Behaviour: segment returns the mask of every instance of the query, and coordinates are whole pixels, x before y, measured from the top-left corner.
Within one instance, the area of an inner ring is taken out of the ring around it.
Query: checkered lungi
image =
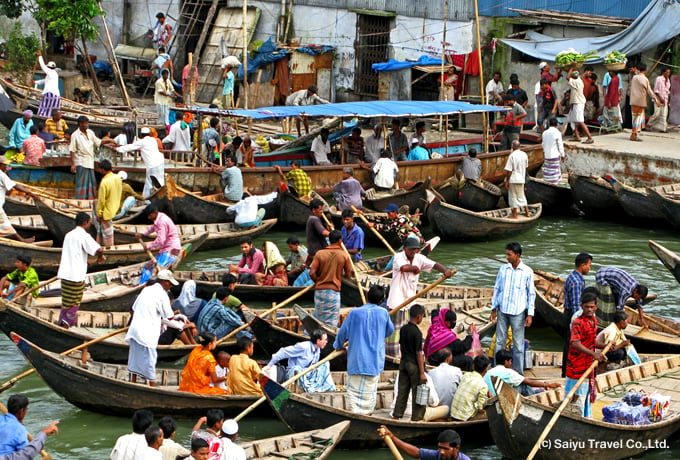
[[[77,166],[76,169],[75,194],[75,199],[96,199],[96,182],[94,169],[86,168],[82,166]]]
[[[16,231],[13,227],[7,215],[2,207],[0,207],[0,236],[15,235]]]
[[[59,109],[61,106],[60,99],[59,95],[47,92],[43,94],[42,100],[37,112],[38,115],[44,117],[51,117],[53,109]]]
[[[394,326],[394,333],[385,339],[385,351],[386,355],[398,358],[401,357],[399,340],[400,342],[400,330],[407,322],[407,316],[408,308],[405,308],[390,316]]]
[[[114,228],[113,221],[103,221],[99,222],[97,236],[97,242],[101,245],[105,247],[109,247],[114,245]]]
[[[377,392],[379,380],[379,376],[357,375],[349,375],[346,387],[349,410],[354,413],[361,414],[370,414],[375,408],[377,397]]]
[[[607,325],[613,321],[613,316],[617,309],[617,299],[610,286],[597,284],[598,294],[599,294],[598,307],[596,314],[598,321]]]
[[[341,302],[340,292],[329,289],[325,289],[323,290],[316,290],[314,296],[314,302],[315,306],[313,316],[320,321],[336,329],[338,325]]]

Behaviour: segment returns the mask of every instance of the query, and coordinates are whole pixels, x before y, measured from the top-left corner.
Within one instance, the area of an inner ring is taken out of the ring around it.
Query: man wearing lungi
[[[338,326],[341,302],[340,290],[343,276],[350,279],[352,272],[352,262],[342,247],[342,233],[338,230],[332,230],[329,235],[330,245],[317,252],[310,266],[310,277],[315,283],[314,301],[315,305],[313,316],[322,322],[334,328]]]
[[[4,156],[0,156],[0,236],[9,238],[13,238],[23,242],[30,243],[34,241],[35,237],[24,238],[16,232],[4,210],[5,198],[7,193],[9,193],[13,188],[32,197],[36,196],[31,191],[11,180],[6,173],[7,167],[11,162]]]
[[[575,386],[577,382],[595,360],[602,362],[606,358],[595,348],[597,332],[597,319],[595,313],[597,309],[597,295],[587,292],[582,295],[582,315],[574,320],[572,325],[565,386],[565,394],[569,393]],[[593,370],[588,381],[581,384],[575,395],[576,404],[581,407],[583,416],[588,417],[592,415],[592,408],[591,404],[594,399],[595,391],[595,374]]]
[[[518,212],[520,207],[524,209],[524,213],[526,217],[530,217],[529,206],[524,192],[526,171],[528,167],[528,157],[526,153],[520,149],[521,145],[517,139],[512,142],[512,151],[508,158],[504,169],[506,174],[504,184],[508,190],[509,201],[509,205],[512,209],[512,218],[518,218]]]
[[[417,293],[419,277],[421,271],[431,272],[433,268],[447,277],[453,276],[453,271],[430,259],[420,253],[420,243],[417,238],[409,237],[404,240],[404,249],[395,255],[393,261],[393,274],[387,304],[389,310],[399,306],[405,301]],[[399,330],[406,324],[406,313],[410,307],[406,307],[391,316],[396,332],[388,337],[386,341],[386,351],[388,355],[399,358],[401,355],[399,341],[400,337]]]
[[[77,325],[77,314],[85,288],[85,281],[88,264],[88,256],[98,255],[100,261],[103,257],[103,250],[88,232],[91,224],[91,216],[85,212],[80,212],[75,216],[76,227],[65,235],[60,263],[57,275],[61,283],[62,305],[57,325],[67,328]]]
[[[75,174],[75,199],[96,199],[96,184],[94,168],[95,147],[99,148],[102,142],[89,127],[89,119],[85,116],[81,116],[77,118],[78,125],[78,129],[73,132],[71,136],[71,140],[69,148],[71,160],[71,172]]]
[[[550,118],[548,122],[549,126],[542,134],[542,143],[544,154],[543,176],[545,181],[550,183],[557,184],[561,178],[561,161],[565,156],[562,135],[557,126],[557,122],[556,118]]]
[[[145,198],[151,196],[153,187],[152,176],[156,179],[161,186],[165,184],[164,163],[164,155],[160,152],[156,138],[151,135],[151,129],[148,127],[142,127],[139,135],[139,139],[117,149],[121,154],[138,150],[142,159],[146,170],[145,182],[142,194]]]
[[[113,219],[117,212],[120,206],[122,191],[122,180],[120,176],[112,173],[112,163],[105,159],[100,162],[99,167],[100,171],[103,175],[99,188],[96,212],[98,225],[97,242],[106,247],[114,246],[114,232]]]
[[[600,308],[597,313],[597,317],[607,324],[612,321],[615,311],[621,311],[625,309],[626,302],[630,296],[636,301],[636,307],[639,313],[641,326],[645,327],[649,326],[643,315],[643,302],[648,293],[648,288],[640,283],[632,276],[624,270],[614,267],[602,267],[596,273],[596,282],[601,302]]]
[[[347,350],[347,370],[348,374],[347,389],[349,408],[353,413],[368,414],[374,411],[380,373],[384,370],[385,354],[385,338],[391,335],[394,331],[394,326],[391,321],[387,310],[380,305],[383,301],[385,296],[385,288],[379,285],[372,285],[367,295],[368,303],[360,307],[351,310],[339,330],[333,345],[335,350],[343,349],[345,342],[350,341]]]
[[[173,319],[174,315],[169,298],[167,293],[172,285],[179,285],[170,270],[164,269],[158,273],[157,282],[144,288],[137,297],[132,307],[132,318],[125,340],[129,345],[128,369],[131,374],[131,382],[136,383],[138,374],[146,379],[150,386],[155,386],[156,376],[157,348],[163,319]]]
[[[630,85],[630,101],[632,117],[632,128],[630,140],[635,141],[641,141],[639,134],[641,130],[645,128],[645,110],[647,106],[647,98],[650,96],[657,106],[662,106],[661,101],[653,91],[646,75],[647,65],[642,61],[637,67],[639,73],[633,76]]]
[[[46,65],[40,50],[37,51],[39,66],[45,74],[45,79],[36,81],[36,83],[43,83],[43,97],[37,113],[38,115],[46,118],[51,116],[54,109],[59,109],[61,105],[60,102],[59,77],[56,64],[54,61],[49,61]]]

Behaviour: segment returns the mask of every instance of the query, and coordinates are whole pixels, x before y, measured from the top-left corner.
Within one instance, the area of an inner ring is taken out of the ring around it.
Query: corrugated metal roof
[[[508,8],[535,9],[541,9],[574,13],[590,14],[608,16],[630,18],[636,18],[648,5],[651,0],[572,0],[566,1],[544,0],[507,0],[503,1],[495,0],[479,0],[479,13],[483,16],[515,16],[517,15]]]

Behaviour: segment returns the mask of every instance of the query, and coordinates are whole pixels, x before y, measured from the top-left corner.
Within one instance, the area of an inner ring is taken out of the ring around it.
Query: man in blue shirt
[[[224,195],[227,200],[238,202],[243,198],[243,183],[242,174],[236,163],[236,159],[234,155],[226,155],[226,169],[223,170],[221,174],[222,180],[224,187]]]
[[[7,404],[7,414],[0,418],[0,455],[9,455],[22,449],[28,445],[27,430],[23,424],[23,420],[26,414],[29,402],[26,396],[19,394],[15,394],[9,397]]]
[[[358,308],[351,310],[338,332],[336,339],[333,345],[335,350],[342,350],[345,342],[349,341],[347,356],[347,370],[348,374],[347,393],[350,409],[353,413],[364,414],[374,411],[380,373],[384,370],[385,352],[385,338],[393,334],[394,328],[387,310],[380,305],[385,299],[385,288],[375,284],[369,290],[367,297],[368,303]]]
[[[437,450],[420,448],[405,442],[398,438],[383,425],[377,430],[382,438],[390,437],[397,448],[401,450],[409,456],[413,458],[424,460],[471,460],[468,456],[460,451],[461,445],[461,440],[460,436],[456,431],[449,429],[442,431],[439,435],[437,439],[438,446]]]
[[[9,147],[19,149],[22,147],[24,141],[31,136],[30,129],[33,125],[33,121],[32,119],[33,113],[29,108],[23,112],[22,117],[15,121],[9,133]]]
[[[584,275],[588,274],[592,265],[592,256],[587,253],[579,253],[575,259],[575,268],[571,274],[567,277],[564,287],[564,308],[562,321],[562,325],[564,329],[564,341],[562,365],[562,378],[566,377],[567,358],[569,349],[571,323],[572,315],[581,310],[581,297],[585,288],[585,284]]]
[[[355,262],[362,260],[361,252],[364,248],[364,230],[355,224],[353,211],[349,209],[345,209],[342,213],[343,226],[341,230],[343,243],[347,249],[353,260]]]
[[[508,328],[512,327],[513,349],[513,354],[516,358],[513,362],[513,368],[519,373],[523,375],[524,363],[524,329],[531,326],[534,313],[535,291],[533,270],[524,264],[521,260],[522,248],[518,242],[507,243],[505,250],[506,259],[509,263],[501,267],[496,279],[492,301],[490,321],[497,320],[496,329],[496,339],[495,350],[497,351],[505,349]]]
[[[418,138],[415,137],[411,139],[411,147],[407,158],[409,161],[418,160],[429,160],[430,158],[429,153],[424,147],[420,146]]]

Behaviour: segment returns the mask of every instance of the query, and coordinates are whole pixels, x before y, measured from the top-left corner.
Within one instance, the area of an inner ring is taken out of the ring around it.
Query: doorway
[[[371,68],[372,64],[388,60],[388,50],[391,16],[384,16],[357,14],[357,38],[355,42],[356,65],[355,84],[355,93],[363,97],[378,98],[378,73]]]

